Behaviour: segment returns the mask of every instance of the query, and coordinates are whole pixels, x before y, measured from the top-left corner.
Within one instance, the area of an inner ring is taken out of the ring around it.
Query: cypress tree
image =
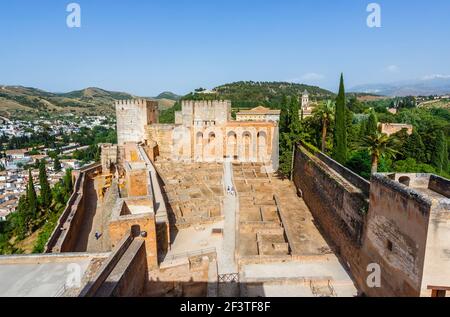
[[[283,133],[288,131],[289,123],[289,110],[287,98],[286,96],[283,96],[283,99],[281,107],[280,119],[280,123],[279,125],[280,129],[280,133]]]
[[[367,130],[367,120],[364,119],[361,123],[360,126],[359,131],[359,135],[357,135],[361,138],[367,136],[366,132]]]
[[[339,92],[336,101],[335,127],[334,137],[335,139],[334,157],[340,164],[345,164],[347,157],[347,136],[346,115],[345,92],[343,74],[341,74]]]
[[[376,134],[376,133],[378,130],[378,120],[376,115],[374,111],[372,110],[369,116],[367,123],[366,130],[366,134],[367,136]]]
[[[42,206],[46,209],[50,207],[52,200],[52,196],[51,189],[49,184],[47,175],[46,170],[46,164],[44,159],[43,158],[40,162],[39,167],[39,172],[40,192],[40,196],[42,204]]]
[[[414,129],[413,133],[409,136],[403,146],[403,156],[406,158],[414,158],[417,162],[421,162],[425,163],[426,161],[426,149],[421,137],[419,133]]]
[[[432,155],[432,163],[437,169],[438,173],[442,172],[444,168],[445,159],[446,151],[446,143],[443,131],[439,131],[435,140],[435,150],[433,154]]]
[[[450,165],[449,167],[449,162],[448,153],[449,155],[448,148],[448,143],[445,139],[445,145],[443,161],[443,170],[448,173],[449,171]]]
[[[300,128],[299,109],[299,103],[296,97],[291,97],[291,99],[289,113],[289,131],[292,133],[296,134],[300,132]]]
[[[57,155],[54,160],[54,168],[55,172],[57,172],[61,171],[61,164],[59,160],[59,158]]]
[[[29,173],[29,177],[27,189],[27,198],[29,210],[28,210],[30,215],[32,219],[35,219],[37,215],[38,208],[38,204],[36,192],[34,187],[32,174],[30,168]]]
[[[71,196],[73,188],[72,177],[72,171],[69,169],[67,169],[63,181],[64,187],[64,191],[65,197],[67,200]]]
[[[347,107],[346,108],[346,124],[347,140],[347,144],[351,144],[357,140],[357,132],[354,127],[353,124],[353,119],[354,115],[352,111]]]

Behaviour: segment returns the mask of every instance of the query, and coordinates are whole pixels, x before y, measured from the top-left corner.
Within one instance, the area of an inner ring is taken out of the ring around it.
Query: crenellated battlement
[[[182,107],[187,107],[191,108],[198,107],[222,107],[224,108],[231,107],[231,101],[227,100],[184,100],[180,103],[182,103]]]
[[[144,106],[148,104],[149,103],[156,103],[155,101],[151,101],[146,99],[138,98],[140,99],[132,99],[118,100],[114,103],[118,106],[129,105]]]

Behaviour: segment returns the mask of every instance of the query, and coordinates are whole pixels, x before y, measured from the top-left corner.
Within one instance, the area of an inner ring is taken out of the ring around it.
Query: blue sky
[[[337,89],[340,72],[344,72],[347,87],[369,83],[385,83],[429,76],[450,74],[450,0],[387,0],[383,1],[337,0],[160,0],[154,1],[132,0],[83,0],[73,1],[50,0],[31,1],[19,0],[0,0],[0,84],[30,86],[56,92],[62,92],[94,86],[112,90],[125,91],[144,96],[151,96],[167,90],[182,94],[199,87],[211,88],[224,83],[241,80],[268,81],[292,81],[318,85],[333,90]],[[67,28],[66,23],[66,7],[71,1],[81,5],[81,28]],[[371,1],[381,4],[382,28],[368,28],[366,7]]]

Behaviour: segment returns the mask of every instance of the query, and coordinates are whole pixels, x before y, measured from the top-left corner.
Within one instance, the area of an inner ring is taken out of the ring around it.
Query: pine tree
[[[435,149],[433,153],[432,154],[432,164],[437,168],[437,172],[440,173],[443,171],[445,162],[445,156],[449,153],[445,153],[447,149],[445,137],[443,131],[439,131],[436,136],[434,149]]]
[[[29,177],[27,189],[27,198],[29,210],[29,214],[32,219],[36,219],[38,210],[38,204],[37,197],[33,181],[32,173],[30,168],[29,173]]]
[[[367,136],[376,134],[376,133],[378,130],[378,120],[376,115],[374,111],[372,110],[369,116],[367,123],[366,130],[366,134]]]
[[[39,167],[39,172],[40,192],[40,196],[43,208],[47,209],[50,207],[52,200],[52,196],[51,189],[49,184],[47,175],[46,170],[46,164],[44,159],[43,158],[40,162]]]
[[[345,164],[347,157],[347,136],[346,115],[346,111],[345,92],[343,74],[341,74],[339,92],[336,101],[335,127],[335,131],[334,135],[335,141],[334,155],[333,155],[336,160],[342,164]]]

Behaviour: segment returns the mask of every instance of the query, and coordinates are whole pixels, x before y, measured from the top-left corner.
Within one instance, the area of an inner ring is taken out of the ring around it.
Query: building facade
[[[402,131],[400,130],[406,129],[407,132],[410,136],[413,132],[413,126],[409,124],[393,123],[381,123],[379,126],[380,132],[383,133],[387,134],[389,136],[396,133]]]
[[[239,111],[236,115],[236,121],[256,121],[279,122],[280,118],[280,115],[281,111],[279,110],[273,110],[265,107],[259,106],[249,110],[243,110]]]
[[[147,108],[139,101],[135,103],[128,101],[124,103],[119,101],[116,105],[119,142],[119,148],[129,142],[144,143],[151,149],[152,157],[168,160],[190,162],[221,162],[228,160],[239,162],[253,162],[264,163],[267,168],[274,171],[278,169],[279,135],[278,122],[269,120],[243,121],[236,121],[231,119],[231,101],[182,101],[182,110],[175,114],[175,124],[157,124],[157,117],[148,117],[140,114],[142,107],[148,112]],[[146,120],[138,119],[134,116],[141,116]]]

